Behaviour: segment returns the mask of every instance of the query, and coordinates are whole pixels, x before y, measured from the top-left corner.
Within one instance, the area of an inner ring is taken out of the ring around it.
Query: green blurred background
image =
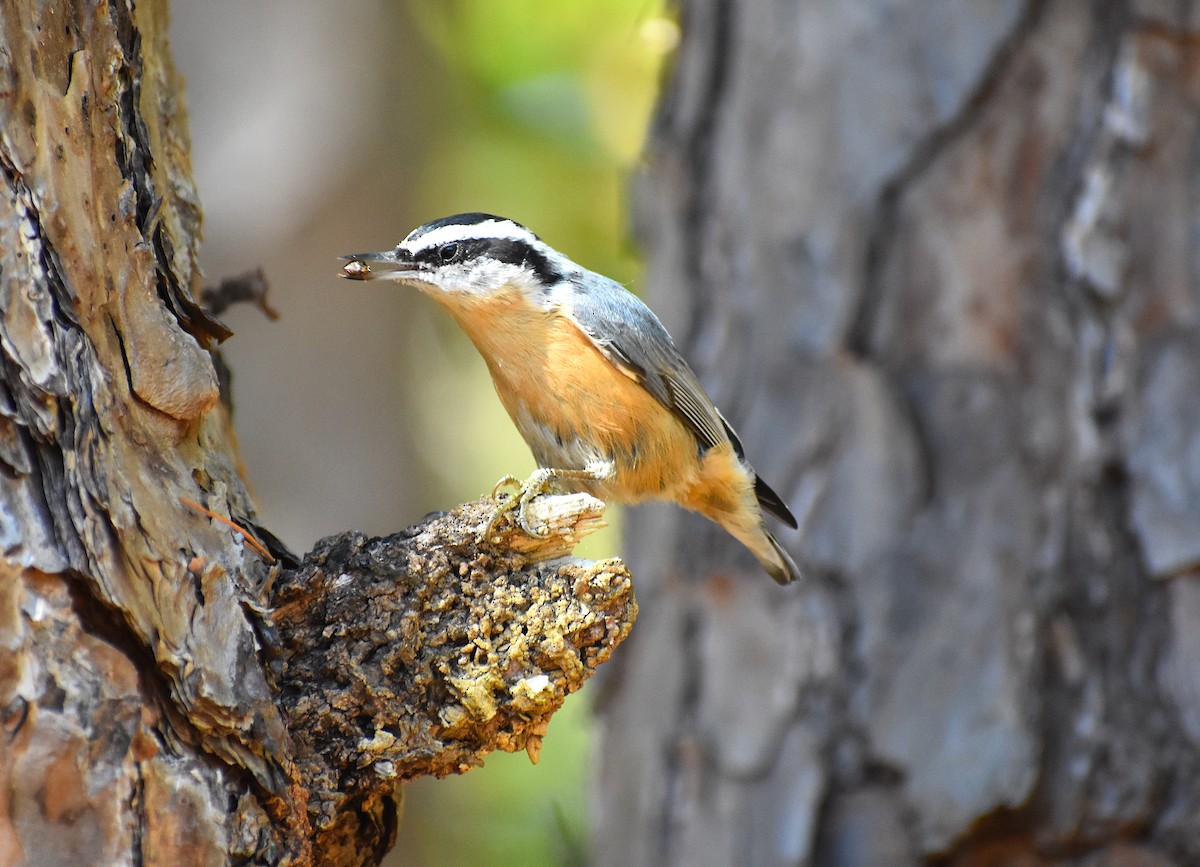
[[[175,3],[172,32],[177,64],[187,78],[196,176],[206,217],[202,264],[210,280],[262,266],[282,318],[271,324],[253,309],[233,310],[224,317],[237,333],[223,348],[234,375],[235,419],[264,524],[301,552],[325,534],[353,528],[376,534],[392,533],[430,512],[479,496],[506,472],[521,476],[535,465],[497,400],[475,350],[434,305],[414,292],[337,280],[339,254],[388,249],[419,223],[454,212],[481,210],[515,218],[579,262],[633,286],[640,271],[627,231],[626,190],[641,150],[662,69],[677,41],[677,29],[659,0],[579,0],[553,4],[531,0],[346,0],[335,5],[316,0]],[[390,865],[539,865],[580,863],[586,854],[589,721],[586,689],[554,717],[537,767],[523,755],[494,754],[484,767],[461,777],[406,785],[401,839]],[[619,551],[613,528],[587,541],[582,554],[602,557]]]

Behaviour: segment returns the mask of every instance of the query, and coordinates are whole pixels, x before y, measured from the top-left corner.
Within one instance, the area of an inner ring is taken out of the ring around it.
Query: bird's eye
[[[458,254],[459,250],[459,244],[452,242],[441,245],[438,249],[438,254],[439,258],[442,263],[448,263],[454,260]]]

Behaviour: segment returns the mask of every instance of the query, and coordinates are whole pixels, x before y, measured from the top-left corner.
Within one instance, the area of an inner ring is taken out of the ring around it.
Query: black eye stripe
[[[529,267],[543,284],[550,285],[560,282],[564,275],[552,264],[547,256],[524,240],[507,238],[478,238],[446,242],[421,250],[415,257],[417,261],[434,266],[468,262],[484,256],[499,262]]]
[[[443,265],[469,258],[469,251],[464,255],[463,242],[447,242],[419,250],[413,254],[413,259],[418,262],[430,266],[436,266]]]
[[[562,281],[562,274],[550,262],[548,258],[525,241],[510,239],[490,239],[484,242],[484,248],[479,252],[485,252],[493,259],[515,265],[527,264],[535,273],[542,283],[549,285]]]

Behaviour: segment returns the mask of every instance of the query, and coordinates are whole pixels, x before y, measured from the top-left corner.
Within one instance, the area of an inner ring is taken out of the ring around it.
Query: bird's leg
[[[517,523],[529,536],[542,537],[544,528],[533,527],[528,518],[528,505],[537,497],[544,493],[558,480],[603,481],[612,477],[614,470],[611,462],[595,462],[580,470],[574,470],[538,467],[523,484],[510,474],[504,477],[493,487],[492,498],[497,499],[501,488],[512,485],[519,488],[518,493],[499,502],[485,529],[485,537],[490,537],[496,525],[510,511],[517,508]]]

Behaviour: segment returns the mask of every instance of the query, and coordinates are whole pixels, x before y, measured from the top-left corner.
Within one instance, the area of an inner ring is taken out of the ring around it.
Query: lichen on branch
[[[484,538],[495,503],[485,498],[383,539],[352,532],[323,539],[295,570],[284,571],[271,592],[273,628],[279,636],[277,682],[316,836],[315,850],[333,862],[343,841],[358,851],[373,832],[386,847],[394,830],[390,796],[399,781],[423,775],[443,776],[476,767],[491,750],[526,751],[535,762],[551,716],[628,634],[637,612],[630,576],[620,560],[580,561],[566,556],[579,538],[601,525],[603,504],[584,494],[536,499],[531,517],[548,529],[545,538],[531,538],[506,518]]]

